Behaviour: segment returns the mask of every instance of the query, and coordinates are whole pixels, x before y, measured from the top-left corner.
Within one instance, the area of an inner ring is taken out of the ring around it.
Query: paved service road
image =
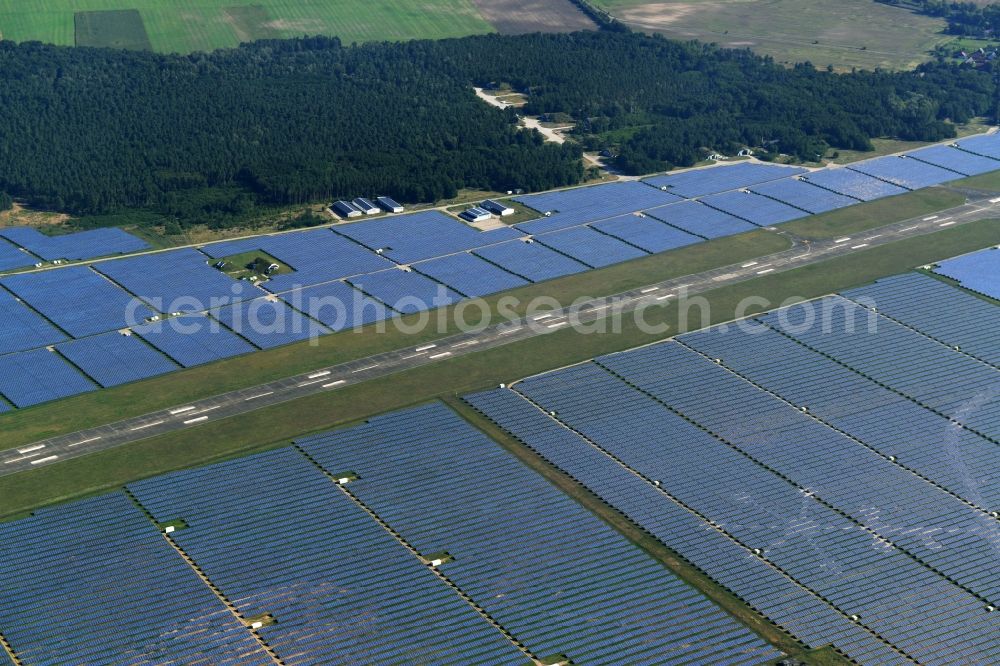
[[[413,368],[555,332],[576,323],[592,323],[616,311],[627,312],[668,303],[680,293],[693,295],[769,274],[785,271],[904,239],[1000,215],[1000,202],[992,203],[985,197],[920,219],[913,219],[834,240],[808,242],[785,233],[794,243],[790,249],[738,265],[727,266],[642,287],[608,297],[594,299],[574,307],[540,313],[515,321],[508,321],[481,330],[453,335],[430,343],[384,353],[241,390],[226,393],[160,411],[45,440],[0,453],[0,477],[163,434],[180,431],[214,421],[315,394],[330,391]]]

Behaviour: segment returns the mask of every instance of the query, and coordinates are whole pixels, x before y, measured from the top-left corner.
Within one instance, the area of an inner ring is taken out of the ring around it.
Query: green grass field
[[[593,0],[596,5],[608,11],[634,29],[660,33],[675,39],[697,39],[733,47],[749,47],[782,63],[809,61],[818,66],[832,65],[839,70],[848,70],[854,67],[869,69],[875,68],[908,69],[930,57],[929,52],[938,44],[950,41],[950,37],[940,34],[945,22],[869,0],[650,0]]]
[[[438,397],[459,395],[611,352],[630,348],[662,338],[644,333],[627,317],[621,334],[583,335],[570,329],[393,375],[383,380],[363,383],[220,421],[14,475],[0,477],[0,517],[18,515],[43,505],[118,487],[127,482],[165,472],[285,444],[296,436],[323,430]],[[1000,232],[1000,220],[987,220],[936,232],[783,273],[766,276],[704,294],[712,306],[709,324],[732,320],[742,299],[761,295],[774,306],[788,298],[811,298],[856,286],[919,266],[994,244]],[[208,369],[175,375],[7,415],[0,422],[0,436],[6,448],[29,442],[48,431],[62,432],[147,411],[149,405],[164,401],[157,391],[178,391],[190,396],[206,395],[200,382],[210,382],[226,364],[220,363]],[[276,358],[300,347],[289,347],[272,354],[264,352],[242,359],[236,380],[254,372],[258,363],[274,363]],[[675,333],[679,322],[678,308],[672,305],[647,312],[647,323],[667,323]],[[355,337],[368,346],[376,345],[372,335]],[[678,275],[692,272],[685,266]],[[629,282],[627,274],[617,278]]]
[[[470,0],[372,0],[362,3],[351,0],[147,0],[0,0],[0,38],[17,41],[35,40],[62,45],[75,45],[74,13],[114,10],[138,10],[153,49],[162,52],[189,52],[231,46],[252,39],[322,34],[336,35],[346,42],[454,37],[494,31],[492,26],[482,18]]]

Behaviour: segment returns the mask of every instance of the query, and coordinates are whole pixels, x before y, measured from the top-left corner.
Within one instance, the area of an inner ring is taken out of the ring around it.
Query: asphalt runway
[[[742,264],[726,266],[645,286],[578,304],[574,309],[553,310],[471,332],[457,334],[417,346],[387,352],[236,391],[221,394],[155,412],[40,441],[0,453],[0,476],[13,474],[168,433],[176,432],[312,395],[342,388],[418,367],[556,332],[573,324],[589,324],[615,313],[668,304],[680,294],[694,295],[766,275],[786,271],[905,239],[984,219],[1000,217],[1000,202],[992,202],[985,193],[962,191],[971,198],[966,204],[932,215],[896,223],[843,238],[810,242],[773,227],[792,241],[792,248]]]

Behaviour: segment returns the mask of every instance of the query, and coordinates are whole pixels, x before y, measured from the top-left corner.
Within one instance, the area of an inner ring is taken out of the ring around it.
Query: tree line
[[[882,3],[909,8],[915,12],[929,16],[943,18],[947,21],[946,34],[984,38],[996,36],[1000,29],[1000,5],[994,4],[983,5],[972,2],[957,2],[945,0],[875,0]]]
[[[692,164],[710,151],[729,152],[747,144],[809,160],[832,148],[868,150],[872,137],[936,140],[954,136],[953,125],[989,111],[995,87],[989,74],[935,62],[908,73],[862,72],[835,74],[805,64],[789,69],[749,52],[650,37],[616,27],[595,32],[514,36],[489,35],[449,40],[343,46],[335,37],[263,41],[235,48],[185,56],[0,41],[0,163],[0,189],[33,205],[88,215],[107,215],[126,209],[142,209],[181,228],[194,222],[227,227],[266,207],[385,193],[404,202],[425,202],[451,197],[461,188],[542,190],[581,181],[581,149],[612,149],[624,170],[639,173]],[[492,108],[473,96],[471,85],[504,84],[528,92],[527,114],[568,114],[576,121],[575,140],[557,146],[517,127],[517,111]]]

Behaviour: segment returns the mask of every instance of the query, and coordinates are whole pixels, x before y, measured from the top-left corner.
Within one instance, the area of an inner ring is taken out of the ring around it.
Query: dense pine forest
[[[990,111],[995,90],[989,74],[937,63],[904,73],[862,72],[841,75],[817,70],[807,63],[788,70],[748,51],[721,50],[713,46],[607,31],[600,33],[565,35],[536,35],[519,38],[515,49],[506,38],[491,36],[476,38],[474,50],[457,43],[449,44],[464,73],[480,80],[504,79],[516,86],[530,89],[528,114],[565,112],[583,121],[579,129],[593,148],[613,137],[621,137],[619,161],[627,171],[635,173],[686,165],[704,157],[706,148],[730,153],[742,146],[762,146],[809,161],[824,153],[828,147],[866,150],[872,137],[894,137],[913,140],[940,140],[954,136],[954,128],[946,121],[963,122]]]
[[[865,149],[876,135],[936,141],[954,135],[951,125],[991,111],[995,88],[990,73],[933,63],[906,73],[862,72],[840,75],[803,65],[789,70],[747,51],[730,51],[696,43],[680,43],[618,30],[562,35],[486,36],[436,42],[385,43],[348,46],[329,38],[258,42],[235,49],[185,56],[0,42],[0,189],[33,205],[84,214],[103,214],[136,207],[171,217],[178,224],[232,225],[261,205],[291,204],[350,196],[388,194],[410,203],[450,197],[461,187],[538,190],[577,182],[582,178],[581,149],[614,148],[624,169],[637,173],[694,163],[708,150],[727,151],[746,144],[811,160],[829,148]],[[472,84],[505,83],[529,93],[526,114],[567,113],[578,123],[577,142],[547,145],[537,133],[517,129],[515,111],[492,108],[473,96]]]

